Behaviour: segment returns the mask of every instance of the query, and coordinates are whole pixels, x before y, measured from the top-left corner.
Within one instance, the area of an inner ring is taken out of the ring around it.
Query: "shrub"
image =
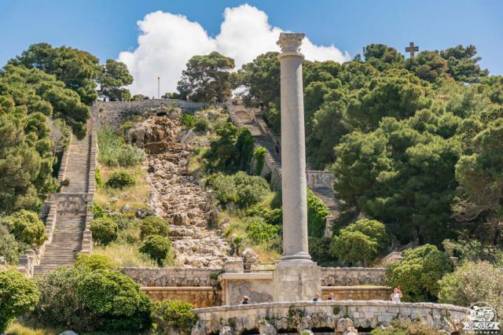
[[[326,223],[326,218],[329,214],[329,210],[325,203],[320,199],[309,189],[307,189],[307,195],[308,217],[308,235],[315,237],[321,237],[324,235]]]
[[[479,261],[487,261],[493,264],[503,267],[503,251],[496,246],[483,244],[477,240],[466,240],[452,241],[447,239],[442,242],[443,247],[450,257],[457,257],[461,261],[470,261],[474,262]]]
[[[102,218],[94,219],[91,223],[90,231],[91,229],[93,239],[102,245],[106,245],[113,241],[117,238],[118,232],[118,226],[116,222],[112,218],[108,217],[100,217]]]
[[[173,300],[171,301],[165,301],[159,302],[154,305],[152,314],[153,320],[157,327],[156,331],[159,334],[169,334],[173,332],[183,335],[189,335],[193,326],[194,326],[197,321],[197,315],[193,312],[192,305],[182,301]]]
[[[135,178],[126,172],[122,171],[118,171],[120,172],[115,172],[111,174],[110,178],[107,180],[106,184],[108,187],[115,188],[119,188],[121,189],[125,187],[131,186],[135,184]]]
[[[77,268],[82,269],[89,271],[93,271],[101,269],[104,270],[106,269],[111,270],[116,269],[116,264],[109,258],[105,256],[92,254],[93,255],[80,254],[77,259],[74,266]]]
[[[279,227],[265,223],[262,218],[258,217],[254,217],[250,218],[246,218],[245,222],[247,225],[246,230],[247,236],[250,241],[255,244],[260,244],[273,239],[278,236],[279,232]]]
[[[98,321],[96,326],[99,330],[112,331],[140,331],[148,329],[151,323],[150,314],[151,304],[147,296],[142,292],[137,284],[129,277],[119,272],[108,270],[97,270],[90,272],[85,272],[81,277],[77,284],[76,292],[83,309],[92,315],[94,315]]]
[[[309,237],[309,252],[314,261],[315,261],[321,266],[326,266],[333,265],[337,260],[337,258],[333,257],[330,251],[331,238],[325,238]]]
[[[427,244],[416,248],[407,250],[403,253],[403,258],[400,262],[392,264],[387,270],[386,275],[388,285],[392,287],[400,287],[406,301],[434,301],[438,295],[439,289],[439,281],[444,275],[452,270],[452,266],[446,254],[440,251],[433,245]]]
[[[167,222],[163,219],[159,217],[155,216],[148,216],[143,219],[140,225],[140,231],[141,231],[140,235],[142,240],[146,237],[150,235],[159,235],[167,238],[169,231],[169,226]]]
[[[144,253],[148,255],[157,262],[159,266],[163,266],[171,252],[171,243],[169,239],[165,237],[158,235],[149,235],[146,239],[140,249],[140,252]]]
[[[45,229],[44,225],[35,212],[25,210],[21,210],[11,215],[0,219],[0,223],[8,228],[11,234],[15,237],[17,241],[24,243],[31,246],[40,246],[46,240]]]
[[[98,168],[96,168],[95,173],[95,177],[96,185],[100,187],[104,186],[103,185],[103,179],[101,174],[101,170]]]
[[[352,265],[359,264],[366,266],[377,257],[386,245],[387,237],[384,224],[375,220],[361,219],[349,225],[341,230],[338,235],[333,236],[331,247],[331,252],[333,256],[338,258],[343,261]]]
[[[253,157],[255,161],[255,174],[257,175],[261,175],[265,162],[265,158],[267,151],[268,150],[261,146],[259,146],[255,148],[253,155]]]
[[[440,289],[438,294],[439,302],[465,306],[470,306],[470,304],[482,301],[487,303],[495,308],[498,315],[503,315],[503,302],[501,294],[503,294],[503,272],[499,269],[487,262],[466,262],[455,270],[453,273],[448,273],[440,280],[439,285]]]
[[[40,297],[40,293],[37,288],[36,284],[19,272],[14,270],[8,270],[0,273],[0,333],[3,333],[6,329],[9,323],[17,316],[25,313],[31,310],[37,303]]]
[[[194,127],[195,131],[200,132],[206,132],[209,128],[209,122],[206,118],[202,117],[198,117],[194,125]]]
[[[194,127],[196,120],[194,115],[186,113],[183,113],[181,117],[181,122],[186,128],[190,129]]]
[[[225,206],[230,203],[234,203],[242,208],[247,208],[259,202],[269,191],[269,186],[267,182],[264,178],[256,176],[251,176],[242,171],[232,175],[214,174],[209,177],[207,182],[215,191],[217,198],[222,205]]]
[[[93,270],[87,266],[65,267],[60,268],[41,278],[39,282],[41,297],[34,314],[38,322],[47,325],[69,328],[79,332],[102,331],[141,331],[147,329],[150,324],[150,303],[148,299],[131,279],[122,273],[108,269],[101,269]]]
[[[102,128],[98,133],[99,154],[98,158],[101,163],[108,166],[120,166],[125,167],[134,166],[142,162],[144,158],[144,152],[138,148],[125,143],[124,139],[110,128]]]
[[[19,246],[15,239],[13,235],[11,235],[6,227],[0,224],[0,257],[3,257],[8,264],[17,264],[19,257]]]

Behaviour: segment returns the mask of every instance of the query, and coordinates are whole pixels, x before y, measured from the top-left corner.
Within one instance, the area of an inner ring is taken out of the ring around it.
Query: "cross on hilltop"
[[[414,58],[415,52],[417,52],[419,51],[419,47],[414,44],[414,42],[410,42],[408,47],[405,48],[405,51],[409,53],[410,53],[410,58]]]

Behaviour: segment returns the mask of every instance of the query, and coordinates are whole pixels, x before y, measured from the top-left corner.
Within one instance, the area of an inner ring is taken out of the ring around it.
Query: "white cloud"
[[[237,67],[252,60],[260,54],[270,51],[278,51],[277,40],[282,29],[269,25],[267,14],[250,5],[245,4],[238,7],[225,9],[223,21],[220,28],[220,33],[215,37],[211,37],[199,23],[188,20],[185,16],[158,11],[146,15],[138,24],[141,33],[138,39],[138,47],[132,52],[125,51],[120,53],[119,60],[126,64],[134,78],[134,82],[130,89],[134,93],[140,93],[150,96],[157,96],[157,77],[161,76],[161,93],[176,90],[176,85],[187,62],[193,55],[205,54],[216,51],[233,58],[236,62]],[[334,60],[340,62],[348,60],[350,55],[341,51],[334,46],[316,46],[307,38],[303,42],[302,50],[308,60]]]

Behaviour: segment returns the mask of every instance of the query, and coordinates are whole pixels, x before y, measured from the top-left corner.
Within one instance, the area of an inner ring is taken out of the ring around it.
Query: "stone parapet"
[[[230,330],[229,334],[240,334],[244,332],[258,332],[259,327],[268,324],[275,330],[279,332],[292,332],[306,330],[314,330],[335,331],[341,319],[350,319],[355,328],[367,330],[382,326],[389,326],[392,321],[398,319],[415,321],[419,320],[437,329],[452,333],[459,331],[462,327],[462,322],[468,317],[470,309],[452,305],[428,303],[395,303],[387,301],[347,301],[298,302],[294,303],[286,302],[280,302],[218,307],[194,309],[199,319],[192,331],[192,335],[217,334],[223,329]]]
[[[385,276],[386,268],[375,268],[353,267],[321,267],[322,286],[345,286],[368,285],[385,285]]]
[[[197,308],[214,306],[219,304],[219,296],[214,287],[208,286],[196,286],[194,287],[140,287],[141,291],[145,292],[150,298],[157,301],[168,300],[178,300],[190,303]]]
[[[126,268],[122,268],[122,272],[130,277],[142,287],[200,287],[204,286],[209,287],[216,287],[218,284],[218,277],[221,272],[222,274],[222,269],[210,269],[188,268],[176,268],[172,267],[160,268],[141,268],[130,267]]]

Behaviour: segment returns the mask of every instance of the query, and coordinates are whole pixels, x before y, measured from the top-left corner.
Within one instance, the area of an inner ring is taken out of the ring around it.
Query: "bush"
[[[129,277],[119,272],[108,270],[96,270],[98,271],[85,272],[81,277],[77,284],[76,292],[83,309],[96,317],[98,329],[106,331],[140,331],[148,329],[151,324],[150,314],[151,304],[147,296],[142,292],[137,284]]]
[[[118,171],[120,172],[116,172],[112,173],[110,177],[106,183],[107,186],[113,188],[117,188],[121,189],[125,187],[131,186],[135,184],[135,178],[126,172],[122,171]]]
[[[93,270],[87,266],[65,267],[60,268],[41,278],[39,284],[41,295],[41,299],[35,311],[34,315],[41,324],[69,328],[79,332],[102,331],[124,331],[139,332],[149,328],[150,324],[150,303],[148,299],[131,279],[122,273],[108,269],[101,269]]]
[[[8,264],[17,264],[19,259],[19,246],[15,239],[13,235],[11,235],[6,227],[0,224],[0,257],[3,257]]]
[[[352,265],[361,264],[366,266],[375,259],[384,248],[388,239],[384,224],[375,220],[361,219],[340,230],[339,234],[333,237],[331,245],[331,252],[333,256],[338,258],[343,261]]]
[[[272,240],[279,235],[279,227],[265,223],[263,219],[259,217],[245,218],[245,222],[247,225],[246,230],[247,236],[250,241],[255,244],[260,244]]]
[[[206,118],[202,117],[198,117],[194,125],[194,127],[195,131],[200,132],[206,132],[209,128],[209,122]]]
[[[117,238],[118,232],[118,226],[116,222],[112,218],[108,217],[100,217],[102,218],[94,219],[91,223],[90,231],[91,229],[93,239],[102,245],[106,245],[113,241]]]
[[[149,235],[146,239],[140,249],[140,252],[144,253],[148,255],[157,262],[159,266],[163,266],[167,260],[167,259],[171,252],[171,243],[169,239],[165,237],[158,235]]]
[[[331,238],[325,238],[309,237],[309,252],[314,261],[315,261],[321,266],[329,266],[334,265],[338,258],[333,257],[330,251]]]
[[[181,122],[186,128],[190,129],[194,127],[196,120],[194,115],[186,113],[183,113],[181,117]]]
[[[98,158],[101,163],[108,166],[118,166],[125,167],[134,166],[142,162],[144,158],[144,154],[143,150],[125,143],[124,139],[110,128],[102,128],[98,133],[99,154]]]
[[[3,333],[6,329],[8,325],[16,316],[21,315],[31,310],[38,302],[40,297],[40,293],[37,288],[36,284],[19,272],[14,270],[7,270],[9,271],[0,272],[0,333]]]
[[[416,248],[407,250],[403,254],[403,258],[400,262],[392,264],[387,270],[386,277],[388,285],[392,287],[400,287],[405,301],[435,301],[439,291],[439,281],[444,275],[452,270],[452,266],[446,254],[440,251],[433,245],[427,244]]]
[[[167,222],[163,219],[159,217],[155,216],[148,216],[143,219],[140,225],[140,231],[141,231],[140,235],[142,240],[146,237],[150,235],[159,235],[167,238],[169,231],[169,226]]]
[[[257,146],[254,151],[253,156],[253,157],[255,161],[255,175],[261,175],[265,162],[265,158],[267,151],[267,149],[261,146]]]
[[[208,184],[215,190],[216,196],[220,203],[224,206],[233,203],[242,208],[247,208],[259,202],[269,191],[269,186],[267,182],[264,178],[256,176],[251,176],[243,172],[239,172],[233,175],[227,175],[217,174],[211,175],[208,179]]]
[[[0,224],[6,226],[10,232],[16,239],[19,242],[24,243],[30,246],[41,246],[46,239],[45,230],[44,225],[35,212],[25,210],[21,210],[11,215],[0,219]]]
[[[503,292],[503,271],[499,269],[487,262],[466,262],[452,273],[447,274],[440,280],[439,285],[440,289],[438,296],[440,302],[464,306],[469,306],[474,303],[482,301],[487,303],[496,309],[498,315],[503,315],[503,300],[501,295]]]
[[[154,305],[152,316],[157,328],[156,330],[158,334],[171,334],[173,331],[183,335],[189,335],[193,326],[194,326],[197,321],[197,315],[193,312],[192,305],[182,301],[173,300],[171,301],[165,301],[159,302]]]
[[[307,189],[307,195],[308,217],[308,235],[315,237],[321,237],[324,235],[326,223],[326,218],[330,213],[328,208],[323,201],[316,196],[310,189]]]
[[[477,240],[461,240],[457,241],[445,240],[441,243],[449,256],[458,258],[460,262],[465,261],[470,261],[474,262],[481,261],[487,261],[498,266],[503,267],[503,251],[496,246],[483,244]]]
[[[116,269],[116,264],[109,258],[105,256],[92,254],[93,255],[80,254],[77,259],[74,266],[77,268],[82,269],[87,271],[104,270],[112,270]]]

